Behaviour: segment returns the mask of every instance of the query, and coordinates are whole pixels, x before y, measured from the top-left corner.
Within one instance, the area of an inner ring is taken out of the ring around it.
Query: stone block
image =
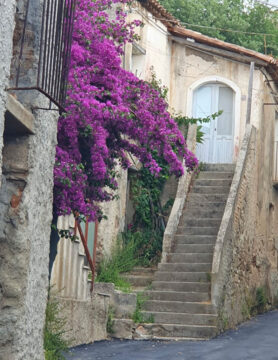
[[[3,149],[3,173],[9,175],[9,179],[12,175],[14,179],[20,179],[25,178],[28,171],[29,166],[28,162],[29,146],[28,138],[24,136],[25,137],[18,137],[6,138],[5,145]]]
[[[130,293],[123,293],[119,291],[116,291],[111,299],[111,306],[114,308],[115,312],[115,317],[118,318],[127,318],[131,316],[134,312],[136,308],[136,294]]]
[[[7,98],[7,110],[5,116],[5,134],[15,136],[15,135],[34,134],[33,130],[34,116],[18,101],[14,97],[9,94]]]
[[[85,301],[62,298],[57,298],[61,306],[60,309],[60,317],[66,319],[66,326],[65,339],[70,341],[72,347],[74,346],[91,343],[95,341],[105,340],[107,336],[106,326],[108,317],[109,297],[95,294],[91,298]]]
[[[110,335],[114,338],[122,339],[126,339],[130,340],[133,338],[133,334],[135,327],[135,325],[133,321],[129,319],[114,319],[113,326],[113,333]]]
[[[146,328],[142,325],[140,325],[136,327],[134,333],[133,338],[136,339],[149,339],[150,337],[150,335]]]
[[[114,294],[115,290],[115,285],[112,283],[105,283],[99,282],[101,283],[95,283],[94,286],[94,293],[101,294],[109,295],[112,296]]]

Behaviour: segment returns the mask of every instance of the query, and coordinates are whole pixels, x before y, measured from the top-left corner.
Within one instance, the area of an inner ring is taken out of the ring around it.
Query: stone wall
[[[70,342],[70,346],[74,346],[91,343],[95,341],[105,340],[107,337],[107,331],[106,326],[108,318],[109,305],[110,297],[104,294],[100,294],[95,291],[92,296],[86,300],[79,300],[63,298],[60,297],[57,299],[60,305],[60,312],[59,316],[66,321],[64,339]]]
[[[34,135],[20,135],[16,134],[4,137],[5,143],[3,151],[3,170],[2,185],[0,193],[0,243],[0,259],[1,309],[0,313],[1,348],[0,359],[43,359],[43,347],[42,336],[47,296],[50,226],[52,218],[53,170],[55,153],[57,114],[39,111],[35,113],[33,127]]]
[[[258,288],[264,289],[269,304],[273,305],[277,304],[278,287],[277,254],[276,244],[278,226],[277,221],[278,195],[273,186],[273,153],[275,109],[265,106],[258,129],[247,128],[246,133],[238,159],[235,174],[217,239],[214,255],[212,273],[212,300],[219,312],[220,328],[233,327],[249,317],[256,304],[256,292]],[[265,85],[264,92],[264,102],[273,102],[270,90]]]
[[[167,262],[167,254],[171,252],[171,248],[173,243],[174,237],[177,230],[180,219],[184,205],[189,189],[193,174],[186,171],[186,168],[184,168],[185,173],[179,180],[178,184],[175,198],[173,206],[170,213],[166,228],[164,232],[163,240],[162,255],[161,262]],[[187,143],[188,149],[194,153],[196,148],[196,125],[190,125],[188,132]]]
[[[6,111],[6,102],[7,94],[3,91],[9,81],[12,48],[15,6],[15,1],[1,0],[0,5],[0,137],[0,142],[4,141],[2,171],[3,169],[2,186],[0,192],[0,320],[0,360],[24,360],[29,359],[44,360],[43,345],[43,330],[47,297],[50,226],[52,217],[53,171],[55,152],[58,113],[54,111],[45,111],[35,110],[29,117],[33,119],[32,129],[33,135],[29,132],[13,132],[5,133],[4,139],[1,135],[4,127],[4,118]],[[48,101],[41,95],[28,93],[23,92],[17,96],[23,104],[41,107],[48,106]],[[33,19],[37,25],[39,18],[34,11]],[[15,107],[22,107],[17,101],[12,101]],[[20,116],[14,120],[21,124]],[[33,73],[29,72],[29,81]],[[35,43],[34,51],[38,50]],[[41,2],[36,2],[39,8]]]
[[[15,23],[14,19],[16,0],[1,0],[0,3],[0,65],[0,107],[0,164],[2,164],[2,152],[3,142],[4,120],[6,105],[7,97],[7,93],[5,90],[9,85],[10,69],[13,47],[13,34]],[[0,167],[0,176],[2,171],[1,166]]]
[[[103,203],[101,206],[103,212],[107,217],[107,219],[103,219],[99,224],[98,228],[97,243],[97,263],[105,256],[109,256],[113,250],[117,240],[119,234],[124,231],[125,225],[126,202],[127,198],[127,171],[119,168],[120,177],[118,180],[119,187],[117,191],[118,199],[116,199],[107,203]]]

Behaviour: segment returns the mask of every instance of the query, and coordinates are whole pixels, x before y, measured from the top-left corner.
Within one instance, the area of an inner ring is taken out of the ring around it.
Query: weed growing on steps
[[[60,305],[57,299],[53,296],[49,298],[46,309],[46,314],[44,330],[44,342],[45,360],[64,360],[65,358],[62,354],[67,351],[70,344],[69,341],[65,341],[63,337],[66,331],[65,330],[66,319],[60,316]]]
[[[210,282],[211,282],[211,273],[209,272],[206,273],[207,281]]]
[[[120,274],[126,272],[131,271],[138,263],[138,259],[135,258],[135,253],[136,245],[132,241],[127,244],[123,246],[121,238],[118,238],[117,242],[114,248],[111,253],[111,256],[103,259],[99,266],[97,273],[96,282],[103,282],[114,283],[116,288],[125,292],[130,292],[130,283],[123,278]]]
[[[137,295],[136,308],[132,316],[132,321],[133,319],[134,323],[154,323],[154,317],[152,314],[147,318],[144,317],[142,312],[144,303],[148,300],[148,297],[146,296],[142,293],[138,293]]]
[[[113,307],[109,306],[108,313],[108,318],[106,327],[108,335],[109,334],[113,334],[114,333],[113,324],[114,326],[114,321],[115,311]]]

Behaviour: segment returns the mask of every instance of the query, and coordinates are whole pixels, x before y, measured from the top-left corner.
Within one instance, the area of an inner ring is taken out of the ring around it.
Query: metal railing
[[[95,277],[96,271],[96,256],[97,240],[98,226],[98,222],[95,223],[94,239],[93,254],[91,255],[88,245],[88,221],[86,222],[85,233],[83,231],[80,223],[78,214],[76,212],[75,217],[75,236],[77,233],[77,229],[84,248],[87,262],[90,268],[92,274],[90,291],[92,292],[94,288]]]
[[[23,63],[28,60],[28,52],[30,52],[30,44],[26,44],[28,40],[26,34],[27,31],[32,31],[32,19],[29,19],[30,7],[30,0],[27,0],[25,17],[21,37],[20,49],[16,63],[15,86],[8,90],[37,90],[41,92],[63,111],[65,103],[67,88],[67,83],[70,61],[73,26],[76,0],[44,0],[41,15],[41,29],[38,53],[37,63],[32,65],[32,69],[37,69],[34,84],[25,87],[22,79],[26,72],[26,68]]]

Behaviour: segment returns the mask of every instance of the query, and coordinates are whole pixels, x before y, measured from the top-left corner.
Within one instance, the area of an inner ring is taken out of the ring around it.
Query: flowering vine
[[[57,215],[64,215],[76,211],[93,221],[101,217],[99,202],[113,200],[117,186],[117,163],[127,169],[130,165],[128,153],[138,158],[144,167],[148,168],[152,174],[158,175],[161,169],[152,155],[154,151],[169,164],[171,172],[178,176],[183,174],[182,158],[184,158],[186,166],[191,170],[197,165],[197,158],[187,149],[185,140],[176,123],[167,111],[167,104],[157,90],[121,67],[121,58],[126,42],[132,42],[136,36],[134,30],[136,26],[141,25],[139,21],[127,23],[123,4],[127,4],[129,0],[77,0],[69,77],[68,99],[66,107],[67,113],[58,120],[58,142],[54,172],[54,204]],[[113,16],[109,16],[107,10],[113,8]]]

